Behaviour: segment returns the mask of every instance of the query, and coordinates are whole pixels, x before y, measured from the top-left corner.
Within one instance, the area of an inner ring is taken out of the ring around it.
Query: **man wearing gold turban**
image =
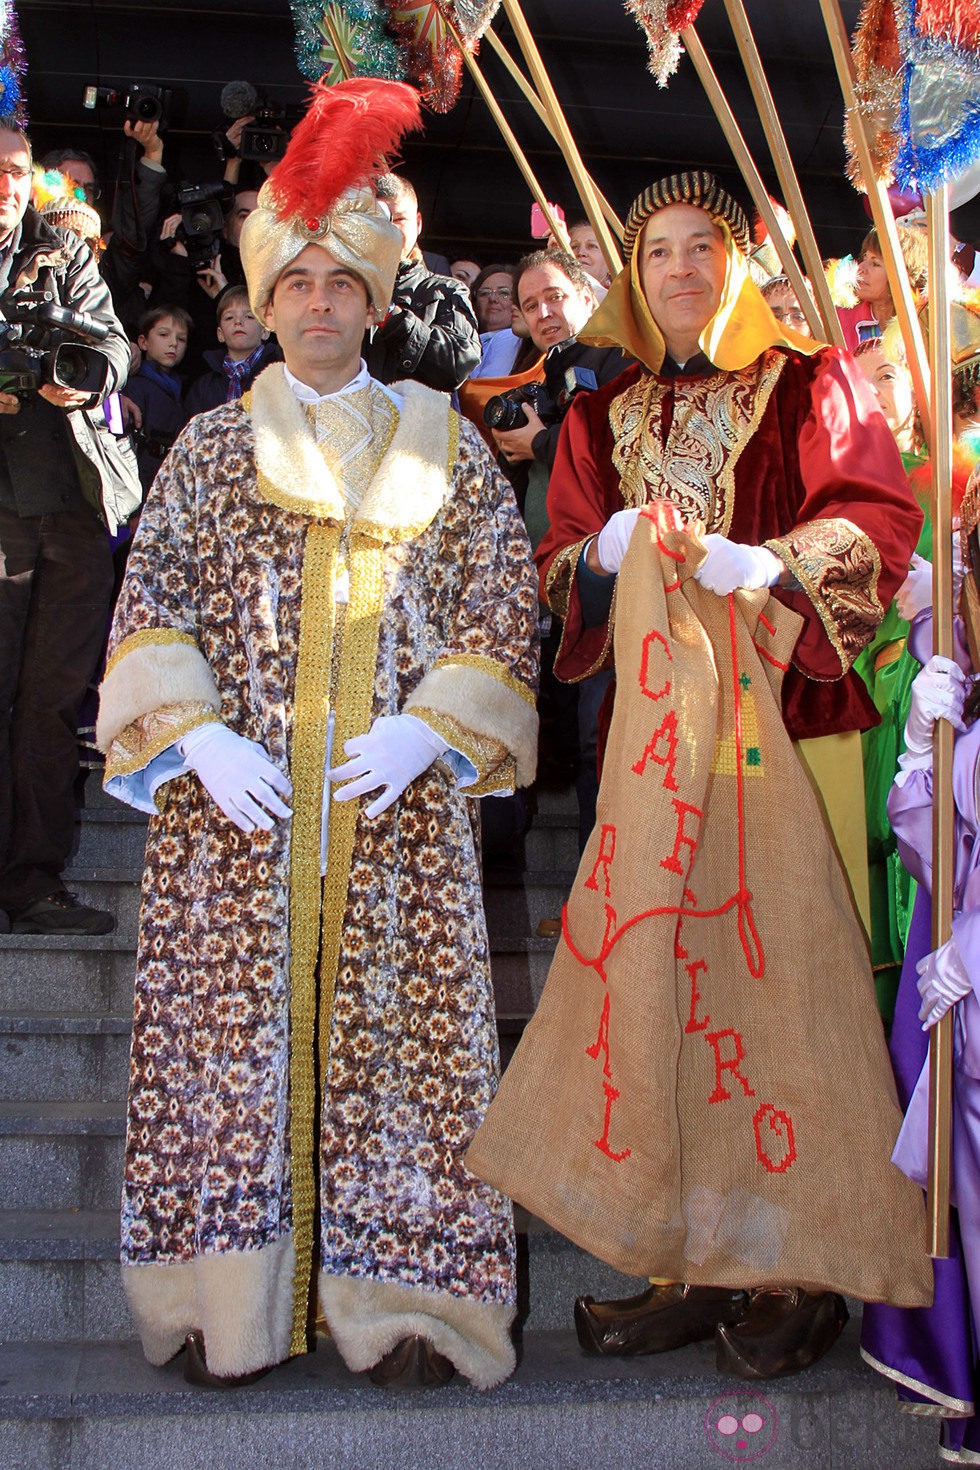
[[[442,1383],[457,1369],[485,1389],[513,1370],[514,1238],[510,1203],[467,1173],[461,1158],[496,1086],[497,1039],[478,863],[468,799],[531,781],[536,757],[537,591],[528,541],[511,492],[479,437],[439,393],[413,382],[381,387],[359,361],[364,330],[387,312],[402,241],[368,185],[397,136],[418,117],[416,95],[400,84],[354,82],[317,90],[314,106],[243,228],[241,248],[253,311],[278,335],[285,361],[265,369],[246,396],[192,420],[163,466],[145,509],[117,610],[98,724],[108,790],[151,814],[139,949],[121,1232],[125,1286],[148,1359],[160,1364],[181,1350],[190,1382],[236,1385],[306,1348],[318,1308],[345,1363],[383,1383]]]
[[[782,684],[782,720],[795,741],[831,736],[836,784],[846,797],[848,760],[860,780],[860,731],[877,721],[862,681],[848,671],[906,572],[922,519],[887,426],[851,359],[777,323],[748,272],[745,214],[710,174],[692,171],[661,180],[635,200],[625,231],[626,264],[579,340],[620,347],[637,361],[616,379],[572,402],[547,493],[550,528],[537,552],[543,596],[564,627],[554,672],[572,682],[612,667],[618,574],[632,538],[631,568],[650,538],[649,502],[668,502],[701,543],[691,578],[713,596],[764,588],[794,612],[799,628]],[[577,1301],[576,1326],[586,1352],[646,1354],[716,1335],[719,1368],[754,1379],[795,1371],[822,1356],[847,1320],[842,1296],[856,1255],[850,1237],[825,1253],[813,1276],[782,1277],[781,1240],[790,1238],[788,1198],[804,1174],[819,1194],[832,1150],[813,1146],[798,1167],[787,1114],[782,1161],[773,1163],[760,1143],[746,1161],[727,1150],[722,1116],[700,1104],[729,1098],[732,1066],[747,1098],[750,1065],[772,1065],[795,1096],[809,1097],[807,1078],[827,1076],[813,1058],[835,1056],[835,1036],[849,1033],[833,994],[839,974],[820,984],[820,1013],[807,1018],[794,1062],[787,1062],[778,998],[782,987],[801,988],[800,974],[821,976],[820,933],[798,937],[787,972],[772,963],[729,1029],[708,1033],[700,1011],[701,960],[682,968],[681,920],[656,928],[654,917],[695,913],[697,895],[685,889],[680,908],[660,907],[661,870],[689,874],[712,787],[695,807],[676,800],[678,832],[652,832],[629,878],[648,898],[636,920],[623,920],[624,885],[610,887],[609,864],[628,848],[615,824],[593,837],[566,911],[564,935],[543,999],[469,1157],[472,1168],[623,1270],[660,1275],[640,1296],[612,1302]],[[760,776],[772,750],[738,724],[733,738],[711,722],[722,657],[699,698],[666,719],[638,764],[606,772],[599,813],[616,811],[607,792],[632,791],[632,809],[643,808],[643,794],[629,785],[653,757],[654,785],[671,789],[677,750],[701,748],[699,720],[710,722],[705,740],[747,744],[748,775]],[[574,1140],[555,1164],[533,1151],[538,1138],[551,1142],[539,1109],[535,1135],[522,1133],[523,1077],[555,1076],[554,1056],[561,1054],[583,1100],[581,1125],[565,1110],[556,1129]],[[586,987],[590,965],[607,987],[598,1039],[585,1049],[547,999],[578,963]],[[799,852],[799,814],[787,807],[744,855],[746,903]],[[663,1117],[647,1117],[647,1174],[638,1146],[609,1151],[611,1108],[623,1133],[631,1097],[649,1076],[651,1098],[666,1098]],[[572,948],[579,891],[601,892],[604,871],[607,934],[600,953]],[[639,674],[640,693],[655,701],[680,680],[688,643],[673,652],[655,626],[647,633],[663,654],[654,688]],[[681,1088],[693,1047],[707,1070],[705,1034],[716,1049],[718,1081],[684,1111]],[[870,970],[854,915],[835,912],[831,924],[852,925],[855,984],[861,984],[863,1027],[876,1026]],[[702,1183],[695,1178],[701,1138],[709,1130],[725,1166]],[[609,1042],[613,961],[631,1019]],[[880,1032],[867,1038],[868,1072],[889,1086]],[[587,1110],[604,1056],[605,1130]],[[887,1176],[892,1137],[875,1142],[875,1160]],[[636,692],[637,676],[623,673],[623,710]],[[660,1004],[660,1024],[648,1035],[641,1019]],[[743,756],[729,770],[719,754],[710,770],[737,775]],[[522,1194],[513,1158],[535,1182]],[[650,969],[628,969],[643,945]],[[814,886],[831,884],[815,858]],[[799,1218],[799,1239],[805,1241],[811,1217]],[[785,902],[776,923],[790,934]],[[827,864],[836,864],[821,828]]]

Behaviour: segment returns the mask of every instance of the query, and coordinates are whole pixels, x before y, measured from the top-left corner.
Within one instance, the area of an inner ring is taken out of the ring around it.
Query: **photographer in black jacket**
[[[136,507],[122,505],[107,469],[98,404],[125,380],[130,350],[89,248],[74,235],[48,226],[30,206],[31,156],[28,140],[13,120],[0,119],[0,294],[27,289],[51,293],[56,305],[93,316],[108,332],[98,347],[108,362],[104,390],[95,394],[47,383],[19,395],[0,390],[0,927],[22,933],[105,933],[113,927],[113,916],[82,905],[65,889],[60,876],[73,844],[75,814],[73,787],[78,768],[76,721],[78,706],[103,650],[114,573],[107,530]]]

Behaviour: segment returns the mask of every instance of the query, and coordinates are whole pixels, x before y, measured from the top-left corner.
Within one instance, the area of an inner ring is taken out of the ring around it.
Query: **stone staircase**
[[[119,927],[111,937],[78,939],[0,936],[0,1451],[0,1470],[260,1470],[443,1470],[508,1470],[532,1459],[545,1470],[603,1466],[611,1470],[694,1470],[749,1458],[718,1435],[714,1425],[735,1392],[742,1412],[758,1408],[771,1441],[751,1457],[766,1470],[848,1466],[848,1470],[923,1470],[936,1463],[934,1427],[898,1414],[891,1390],[859,1363],[854,1323],[824,1362],[797,1379],[765,1385],[765,1395],[715,1373],[711,1343],[646,1361],[597,1361],[580,1354],[569,1319],[575,1294],[626,1295],[640,1288],[518,1211],[524,1325],[521,1362],[512,1381],[486,1396],[456,1382],[437,1392],[392,1394],[348,1373],[328,1342],[245,1391],[219,1395],[187,1387],[177,1364],[151,1369],[133,1338],[119,1277],[117,1210],[120,1186],[135,940],[144,835],[144,819],[104,797],[91,779],[68,883],[79,895],[116,913]],[[574,804],[569,798],[543,798],[526,843],[524,872],[494,864],[485,888],[502,1044],[508,1056],[543,986],[555,941],[536,936],[539,919],[558,915],[576,866]]]

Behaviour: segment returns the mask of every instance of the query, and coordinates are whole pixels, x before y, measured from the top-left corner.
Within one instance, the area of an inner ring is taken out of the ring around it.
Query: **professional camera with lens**
[[[290,134],[284,126],[285,110],[262,106],[258,109],[253,120],[243,128],[238,151],[241,160],[269,164],[280,161],[284,157]]]
[[[105,340],[109,333],[109,326],[88,314],[59,305],[52,293],[32,290],[9,290],[0,297],[0,391],[25,396],[47,383],[90,394],[101,394],[108,379],[109,359],[106,353],[88,344]]]
[[[594,391],[598,385],[596,375],[591,369],[567,364],[567,358],[579,347],[575,337],[549,351],[545,359],[545,381],[529,383],[488,399],[483,412],[484,422],[488,427],[501,433],[525,427],[527,421],[523,412],[523,405],[528,403],[545,425],[561,423],[574,396],[580,391]]]
[[[185,246],[192,266],[196,271],[208,266],[220,250],[225,211],[233,196],[233,188],[229,183],[222,181],[202,185],[182,184],[176,195],[181,217],[176,236]]]
[[[95,85],[86,86],[83,93],[83,105],[90,110],[99,107],[123,107],[126,118],[133,122],[156,122],[161,132],[166,126],[168,109],[172,106],[173,94],[171,89],[147,83],[134,83],[124,89],[117,89]]]

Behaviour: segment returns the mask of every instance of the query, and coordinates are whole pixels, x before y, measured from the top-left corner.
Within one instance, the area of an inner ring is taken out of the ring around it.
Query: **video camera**
[[[271,107],[253,84],[246,81],[231,81],[222,89],[221,106],[225,116],[235,120],[245,117],[252,119],[243,127],[237,150],[231,143],[224,130],[218,129],[213,135],[215,146],[223,161],[236,156],[242,160],[268,164],[276,163],[284,156],[290,133],[286,125],[286,109]]]
[[[191,264],[196,271],[207,267],[220,249],[225,212],[234,195],[233,186],[225,181],[199,185],[183,183],[178,190],[177,199],[181,217],[176,236],[186,247]]]
[[[524,427],[526,423],[522,405],[528,403],[545,425],[559,423],[563,419],[574,396],[581,391],[594,391],[598,385],[595,373],[590,369],[574,365],[566,366],[566,360],[571,351],[578,347],[577,339],[572,337],[549,352],[545,360],[545,381],[526,384],[488,399],[483,412],[484,423],[490,428],[502,432]]]
[[[47,383],[91,394],[101,394],[108,378],[109,360],[107,353],[74,339],[79,338],[92,342],[104,341],[109,334],[109,326],[87,313],[74,311],[57,303],[52,293],[36,290],[8,290],[0,298],[0,391],[25,396]]]
[[[83,106],[88,109],[123,106],[126,117],[133,122],[157,122],[160,131],[166,127],[168,108],[172,108],[173,94],[171,89],[147,83],[134,83],[122,90],[96,85],[85,86],[83,94]]]

